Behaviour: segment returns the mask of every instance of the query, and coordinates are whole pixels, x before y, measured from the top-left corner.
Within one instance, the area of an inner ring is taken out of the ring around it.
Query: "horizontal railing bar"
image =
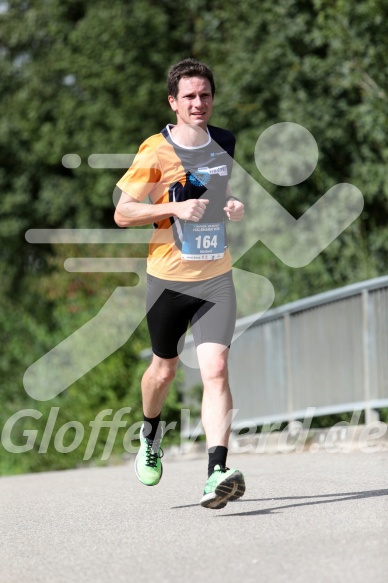
[[[239,318],[236,323],[236,330],[240,327],[245,327],[251,321],[252,325],[259,324],[282,317],[285,313],[293,314],[301,311],[361,294],[364,289],[371,291],[382,288],[388,287],[388,275],[353,284],[297,300],[269,310],[264,315],[254,314],[243,318]]]

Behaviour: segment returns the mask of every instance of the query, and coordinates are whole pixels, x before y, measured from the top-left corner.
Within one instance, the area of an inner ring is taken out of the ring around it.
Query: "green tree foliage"
[[[87,427],[101,409],[131,406],[130,422],[140,417],[139,379],[145,365],[137,355],[149,342],[144,322],[129,342],[55,400],[45,404],[30,402],[21,383],[26,367],[97,314],[116,286],[129,284],[124,274],[68,274],[62,266],[66,256],[125,257],[134,252],[121,246],[94,245],[85,249],[62,245],[31,245],[25,241],[25,231],[34,228],[113,228],[113,190],[124,169],[94,169],[87,164],[92,153],[134,153],[141,141],[174,119],[166,100],[165,76],[169,65],[189,55],[208,62],[215,72],[217,89],[213,123],[232,129],[238,140],[236,160],[297,218],[337,182],[352,182],[364,193],[365,212],[311,264],[302,269],[289,269],[259,242],[240,261],[237,266],[264,275],[274,283],[277,304],[362,279],[384,274],[388,257],[386,222],[388,190],[385,178],[388,151],[385,133],[388,119],[386,61],[388,43],[385,29],[388,9],[384,0],[362,0],[354,4],[343,0],[284,0],[274,1],[188,0],[178,3],[171,0],[117,0],[88,2],[84,0],[12,0],[0,3],[0,184],[2,199],[0,222],[1,264],[0,325],[3,354],[0,365],[1,421],[25,406],[42,411],[41,428],[48,417],[50,408],[60,406],[59,423],[77,419]],[[307,181],[294,187],[278,187],[266,181],[255,166],[253,154],[256,141],[264,129],[282,120],[303,124],[314,136],[321,151],[317,168]],[[2,471],[21,471],[70,466],[82,462],[82,450],[59,456],[50,447],[46,455],[38,454],[39,438],[32,453],[6,456]],[[79,168],[65,168],[61,157],[74,152],[82,158]],[[172,420],[177,411],[178,384],[171,394],[167,416]],[[103,433],[96,447],[96,458],[103,447]],[[260,212],[252,202],[250,213]],[[22,440],[23,422],[18,425]]]
[[[0,222],[3,325],[1,331],[5,355],[1,368],[2,400],[2,421],[6,420],[11,412],[22,407],[37,407],[46,419],[50,407],[58,403],[53,401],[46,407],[27,398],[22,385],[24,371],[33,362],[95,315],[118,285],[126,285],[126,278],[107,273],[106,277],[69,275],[63,270],[63,260],[69,256],[82,256],[84,250],[67,246],[29,245],[25,240],[25,232],[32,228],[114,228],[112,195],[115,183],[125,170],[96,170],[86,163],[91,153],[134,153],[144,137],[159,130],[169,114],[166,98],[165,73],[171,61],[184,57],[189,50],[190,34],[186,43],[181,41],[191,24],[182,18],[181,33],[177,31],[179,20],[171,21],[172,9],[157,2],[101,2],[72,1],[54,1],[9,2],[1,17],[1,87],[2,111],[8,112],[0,121],[0,142],[2,209]],[[104,403],[119,407],[129,404],[133,410],[131,421],[140,418],[139,370],[145,367],[136,354],[149,343],[144,326],[128,345],[74,385],[60,401],[62,411],[70,411],[75,420],[93,419],[95,411]],[[21,466],[30,470],[52,465],[54,458],[29,454]],[[94,246],[88,253],[93,256],[124,256],[124,247]],[[76,153],[83,161],[78,168],[65,168],[61,158],[68,153]],[[59,457],[56,463],[74,464],[75,454]],[[13,456],[12,463],[18,464],[21,457]]]
[[[333,287],[383,274],[386,270],[388,243],[384,218],[387,211],[387,186],[385,178],[387,143],[384,129],[388,121],[387,82],[384,65],[387,44],[384,28],[388,9],[384,2],[371,0],[356,3],[283,0],[279,2],[246,0],[243,4],[218,2],[213,7],[212,18],[202,18],[202,39],[211,34],[216,42],[210,43],[208,59],[216,62],[215,69],[222,96],[216,110],[220,124],[229,126],[238,136],[237,159],[284,206],[297,218],[332,186],[340,182],[353,182],[362,192],[365,199],[364,214],[340,238],[327,248],[324,254],[303,270],[288,269],[259,243],[239,265],[266,275],[275,285],[278,303]],[[256,141],[261,132],[270,125],[281,121],[293,121],[306,127],[314,136],[318,144],[320,155],[317,169],[307,181],[294,187],[276,187],[262,177],[255,166],[253,154]]]

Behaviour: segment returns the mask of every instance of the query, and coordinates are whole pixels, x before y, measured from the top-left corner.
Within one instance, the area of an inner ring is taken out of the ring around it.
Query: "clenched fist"
[[[205,213],[206,207],[209,202],[209,199],[190,199],[186,201],[176,203],[176,210],[175,214],[179,219],[183,220],[187,220],[195,222],[199,222]]]
[[[234,221],[240,221],[242,218],[244,214],[244,205],[242,202],[235,199],[230,199],[232,200],[228,200],[224,209],[229,220]]]

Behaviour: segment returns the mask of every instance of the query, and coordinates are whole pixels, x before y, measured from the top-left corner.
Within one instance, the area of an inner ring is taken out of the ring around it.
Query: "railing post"
[[[284,314],[284,322],[285,344],[286,370],[286,377],[287,399],[287,411],[290,415],[294,410],[293,387],[292,361],[291,346],[291,317],[289,312]],[[289,421],[292,421],[291,415]]]
[[[369,318],[369,293],[367,288],[363,288],[361,298],[362,302],[362,331],[363,353],[363,380],[364,390],[365,412],[365,423],[367,424],[374,420],[373,412],[370,406],[370,341]]]

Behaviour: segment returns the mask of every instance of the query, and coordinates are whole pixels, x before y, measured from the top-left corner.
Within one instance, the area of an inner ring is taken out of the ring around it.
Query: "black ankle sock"
[[[153,418],[149,418],[143,415],[144,425],[144,434],[148,441],[154,441],[156,437],[161,436],[161,431],[160,422],[161,418],[160,413],[157,417]]]
[[[222,467],[226,467],[226,461],[228,450],[228,448],[221,446],[214,446],[208,450],[208,455],[209,459],[208,466],[208,477],[214,472],[214,468],[217,464]]]

